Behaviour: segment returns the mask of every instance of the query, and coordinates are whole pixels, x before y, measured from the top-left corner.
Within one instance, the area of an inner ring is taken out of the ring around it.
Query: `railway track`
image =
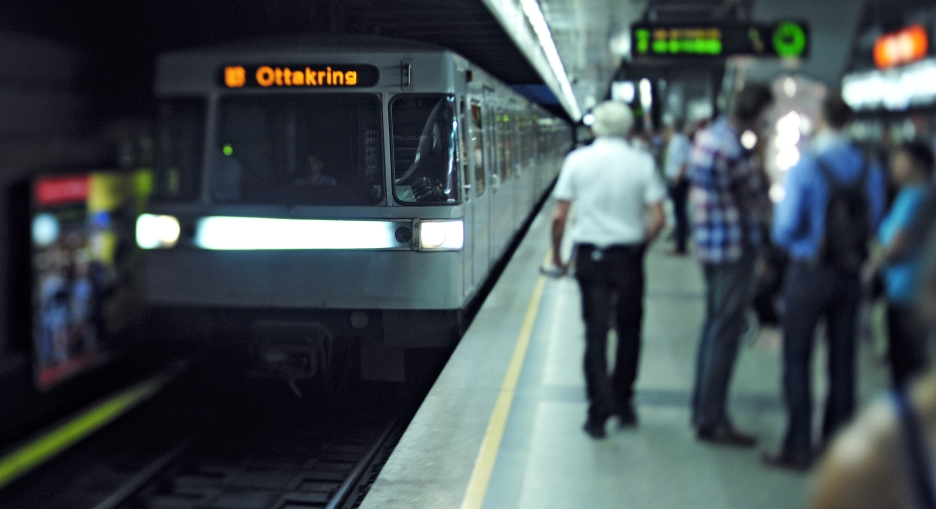
[[[359,494],[360,486],[397,426],[398,418],[393,418],[382,426],[321,428],[303,432],[294,430],[281,434],[262,433],[242,439],[231,433],[190,441],[157,458],[109,497],[97,505],[94,509],[147,508],[158,509],[235,508],[280,509],[317,508],[338,509],[351,507]]]
[[[284,384],[222,384],[198,388],[199,378],[178,383],[153,400],[0,493],[0,507],[7,509],[42,507],[48,509],[288,509],[311,508],[343,509],[357,506],[412,416],[411,405],[390,397],[381,404],[362,404],[341,408],[313,398],[297,399]]]

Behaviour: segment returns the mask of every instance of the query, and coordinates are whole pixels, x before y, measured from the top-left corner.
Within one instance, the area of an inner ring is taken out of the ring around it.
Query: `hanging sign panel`
[[[783,21],[778,23],[766,24],[761,23],[741,24],[668,24],[638,23],[631,26],[631,53],[636,58],[672,58],[721,57],[745,55],[790,58],[801,58],[809,55],[809,26],[803,21]]]

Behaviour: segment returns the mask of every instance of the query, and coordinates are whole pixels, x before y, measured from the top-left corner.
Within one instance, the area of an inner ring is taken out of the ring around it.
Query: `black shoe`
[[[757,441],[756,437],[739,432],[729,425],[723,425],[712,427],[702,427],[697,430],[697,438],[702,441],[720,445],[726,445],[744,447],[752,447],[756,445]]]
[[[796,453],[780,449],[782,450],[774,453],[764,452],[761,458],[764,463],[775,468],[781,468],[801,472],[808,471],[812,465],[815,456],[810,453]]]
[[[594,439],[602,439],[606,437],[605,424],[606,419],[595,419],[589,418],[583,426],[584,431],[591,437]]]
[[[636,412],[631,404],[621,406],[616,410],[615,414],[618,418],[618,424],[621,428],[638,426],[638,418]]]

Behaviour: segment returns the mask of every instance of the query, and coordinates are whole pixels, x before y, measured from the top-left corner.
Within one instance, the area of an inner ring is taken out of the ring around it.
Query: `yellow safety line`
[[[462,504],[460,509],[480,509],[483,505],[498,454],[520,375],[523,366],[542,298],[547,277],[541,274],[533,291],[517,341],[505,375],[481,446],[475,464]],[[552,254],[548,253],[544,263],[548,263]]]
[[[170,378],[165,375],[159,375],[118,393],[92,405],[88,409],[56,426],[30,442],[19,447],[0,459],[0,490],[7,485],[116,419],[144,400],[153,395]]]

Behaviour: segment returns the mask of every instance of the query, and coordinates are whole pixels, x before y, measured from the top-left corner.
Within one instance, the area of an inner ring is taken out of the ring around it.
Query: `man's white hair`
[[[626,136],[632,128],[634,123],[634,119],[633,114],[629,106],[619,101],[606,101],[601,103],[592,110],[595,120],[592,126],[592,130],[595,136]]]

